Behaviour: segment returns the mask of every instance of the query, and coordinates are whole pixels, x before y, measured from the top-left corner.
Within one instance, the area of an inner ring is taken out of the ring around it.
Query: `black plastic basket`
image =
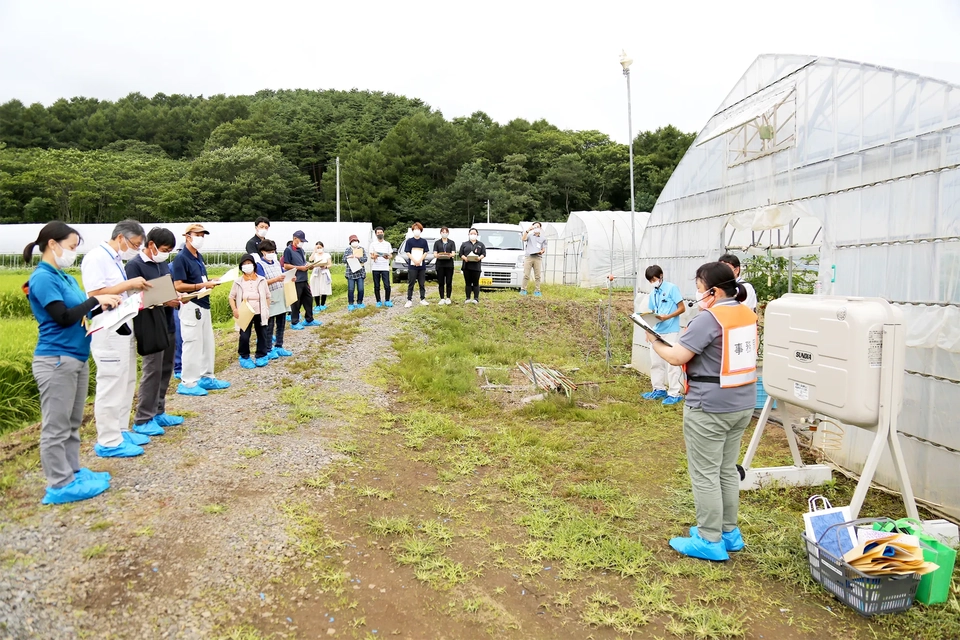
[[[865,617],[904,611],[912,607],[921,576],[917,573],[894,576],[876,576],[866,574],[852,567],[841,558],[837,558],[818,544],[833,530],[838,539],[842,529],[882,522],[893,522],[887,518],[861,519],[830,526],[816,542],[801,533],[806,547],[811,576],[842,602]]]

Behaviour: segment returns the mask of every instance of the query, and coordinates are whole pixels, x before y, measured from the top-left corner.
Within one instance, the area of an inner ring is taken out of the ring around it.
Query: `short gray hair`
[[[121,234],[128,240],[138,236],[144,238],[146,234],[141,224],[135,220],[131,219],[127,219],[118,223],[114,228],[111,237],[111,241]]]

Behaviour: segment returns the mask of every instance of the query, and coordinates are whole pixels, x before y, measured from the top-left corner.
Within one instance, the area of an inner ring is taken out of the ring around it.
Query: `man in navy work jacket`
[[[297,270],[295,280],[297,299],[291,306],[291,323],[290,328],[294,330],[301,330],[306,327],[317,326],[321,324],[313,319],[313,301],[308,280],[307,260],[302,246],[306,243],[305,233],[301,230],[294,232],[291,244],[287,246],[283,254],[283,264],[285,270]],[[300,310],[302,306],[305,322],[300,322]]]
[[[215,341],[212,326],[209,295],[190,299],[181,305],[179,315],[182,340],[182,365],[181,380],[176,393],[193,396],[206,396],[209,390],[227,389],[231,383],[215,379],[214,375],[215,353]],[[220,284],[207,278],[207,270],[200,251],[209,232],[201,224],[189,224],[184,235],[186,242],[184,249],[178,253],[173,263],[171,271],[177,291],[186,295],[196,294]]]
[[[180,303],[174,300],[159,308],[165,320],[164,327],[168,335],[168,345],[165,350],[142,356],[141,377],[138,394],[138,402],[134,419],[136,432],[162,436],[164,427],[176,426],[184,422],[183,417],[166,415],[165,410],[165,397],[173,371],[175,347],[175,331],[174,314]],[[148,281],[171,275],[167,259],[177,243],[173,231],[156,226],[147,235],[140,253],[124,265],[128,278],[141,277]]]

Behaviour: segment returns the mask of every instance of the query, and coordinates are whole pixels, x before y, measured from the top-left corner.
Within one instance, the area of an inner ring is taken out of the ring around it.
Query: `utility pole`
[[[340,162],[339,157],[336,157],[336,222],[339,223],[340,221]]]
[[[639,277],[637,263],[635,221],[636,216],[635,205],[635,193],[633,147],[632,122],[632,112],[630,82],[630,73],[629,68],[634,61],[623,51],[620,58],[620,62],[626,79],[628,110],[628,122],[630,177],[631,221],[631,236],[632,266],[634,278],[634,289],[633,293],[635,301],[637,293]]]
[[[491,220],[490,219],[490,201],[491,200],[487,199],[487,223],[489,224]]]

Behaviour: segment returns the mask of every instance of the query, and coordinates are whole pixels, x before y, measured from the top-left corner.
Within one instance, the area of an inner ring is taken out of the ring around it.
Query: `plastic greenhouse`
[[[562,236],[548,246],[547,263],[552,279],[546,281],[588,287],[606,286],[610,275],[614,276],[613,287],[630,287],[634,286],[631,235],[631,216],[634,215],[635,245],[639,249],[649,214],[645,212],[599,211],[572,212],[563,228]],[[557,268],[562,265],[562,281],[555,277]]]
[[[727,249],[785,255],[819,254],[819,284],[825,294],[883,297],[901,308],[908,326],[904,402],[899,427],[916,496],[956,516],[960,515],[960,334],[960,86],[905,71],[838,59],[784,55],[762,55],[753,63],[697,137],[663,191],[651,215],[641,245],[641,266],[659,263],[688,299],[695,297],[693,275],[698,265],[715,259]],[[841,467],[860,471],[872,433],[849,426],[828,455]],[[897,487],[889,457],[882,462],[876,481]],[[635,337],[634,365],[643,370],[648,355],[640,337]]]

